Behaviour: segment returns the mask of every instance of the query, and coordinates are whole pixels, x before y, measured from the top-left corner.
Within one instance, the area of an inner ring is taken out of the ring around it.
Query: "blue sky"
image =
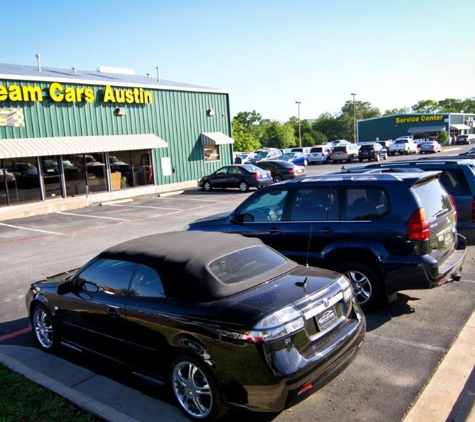
[[[41,54],[41,66],[95,70],[99,65],[132,68],[138,74],[156,74],[156,66],[160,66],[160,76],[164,79],[221,89],[230,92],[231,113],[256,110],[266,119],[285,121],[297,114],[296,101],[300,101],[300,118],[316,118],[324,112],[338,113],[346,101],[352,100],[351,93],[356,93],[356,100],[368,102],[382,112],[388,109],[412,106],[420,100],[475,97],[474,71],[475,67],[475,0],[401,0],[397,1],[383,0],[273,0],[236,1],[226,0],[82,0],[19,0],[2,4],[2,25],[3,41],[0,45],[0,62],[13,64],[36,65],[36,53]]]

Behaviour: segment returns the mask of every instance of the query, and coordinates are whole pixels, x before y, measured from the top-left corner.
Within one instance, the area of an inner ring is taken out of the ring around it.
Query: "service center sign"
[[[102,98],[100,99],[103,103],[120,104],[151,104],[153,101],[152,93],[141,88],[125,89],[114,88],[107,85],[102,92]],[[64,87],[61,83],[55,82],[49,85],[48,90],[48,97],[55,102],[77,103],[88,102],[93,102],[96,100],[93,88],[77,87]],[[4,101],[19,102],[42,102],[45,95],[40,87],[36,86],[25,86],[13,85],[5,86],[0,83],[0,102]]]

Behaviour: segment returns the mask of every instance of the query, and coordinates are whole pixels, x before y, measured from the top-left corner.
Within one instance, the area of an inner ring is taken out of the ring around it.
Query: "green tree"
[[[294,130],[291,124],[287,123],[283,124],[277,121],[272,121],[266,128],[261,141],[262,145],[266,147],[272,147],[282,149],[292,147],[296,145],[295,141]]]
[[[240,112],[233,118],[236,120],[244,127],[247,128],[257,124],[262,120],[262,116],[254,110],[251,112],[246,111]]]
[[[416,104],[411,107],[413,112],[420,113],[433,113],[437,112],[439,108],[439,104],[436,101],[432,100],[421,100]]]
[[[385,111],[383,115],[385,116],[389,115],[404,114],[408,114],[411,112],[409,108],[407,107],[400,107],[402,108],[389,109]]]
[[[439,112],[448,113],[459,113],[463,111],[464,109],[464,105],[463,100],[453,99],[444,99],[446,100],[439,101],[438,104],[438,110]]]
[[[463,109],[462,107],[463,112],[468,113],[475,113],[475,97],[471,97],[473,98],[467,98],[463,100]]]
[[[234,146],[234,150],[239,151],[253,151],[261,147],[260,142],[254,137],[252,133],[248,130],[240,123],[235,119],[233,119],[232,124],[232,135],[235,142]]]

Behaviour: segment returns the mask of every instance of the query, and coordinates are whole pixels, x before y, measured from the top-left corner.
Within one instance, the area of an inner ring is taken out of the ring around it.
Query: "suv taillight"
[[[430,234],[429,223],[426,218],[424,208],[419,208],[412,214],[407,223],[407,236],[408,240],[414,240],[418,241],[423,240],[429,240]]]

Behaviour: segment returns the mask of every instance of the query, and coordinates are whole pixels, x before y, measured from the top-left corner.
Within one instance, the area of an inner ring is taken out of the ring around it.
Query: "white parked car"
[[[318,163],[324,163],[328,162],[331,153],[332,147],[331,145],[325,144],[326,145],[321,145],[312,147],[309,154],[308,159],[309,164]]]
[[[436,141],[426,141],[421,144],[420,148],[420,152],[421,154],[426,153],[433,153],[442,152],[441,145]]]

